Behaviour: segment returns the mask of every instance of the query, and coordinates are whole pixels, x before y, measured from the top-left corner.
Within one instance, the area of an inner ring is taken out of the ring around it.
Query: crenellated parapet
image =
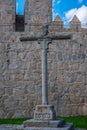
[[[75,15],[71,21],[70,22],[70,28],[74,31],[79,31],[81,28],[81,23],[77,16]]]
[[[24,13],[23,15],[17,14],[16,13],[16,0],[5,0],[7,1],[0,0],[0,32],[6,31],[19,32],[37,32],[41,30],[41,26],[45,24],[48,24],[50,29],[50,31],[55,32],[63,32],[74,31],[76,32],[87,31],[87,28],[83,29],[81,25],[81,21],[78,19],[76,15],[73,18],[69,23],[70,27],[68,27],[68,28],[64,26],[64,21],[57,15],[53,22],[52,19],[52,0],[43,0],[45,1],[39,0],[25,0]]]
[[[51,23],[50,30],[54,32],[57,31],[63,31],[64,25],[64,24],[62,20],[59,15],[57,15],[54,21]]]
[[[74,32],[72,31],[77,32],[84,32],[82,31],[86,32],[87,31],[87,27],[86,29],[85,25],[83,29],[82,24],[81,22],[76,15],[72,18],[72,19],[68,24],[68,26],[64,25],[64,21],[61,19],[59,15],[57,15],[55,19],[54,18],[54,22],[53,20],[52,23],[50,25],[50,30],[53,32],[70,32],[68,31]]]

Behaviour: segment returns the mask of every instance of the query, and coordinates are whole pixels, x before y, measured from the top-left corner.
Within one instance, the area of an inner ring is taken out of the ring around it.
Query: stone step
[[[67,130],[74,130],[74,126],[73,123],[64,123],[66,124],[61,127],[63,128],[67,128]]]
[[[54,128],[56,127],[27,127],[22,130],[74,130],[74,127],[72,123],[68,123],[66,124],[62,127]]]
[[[45,120],[47,121],[41,120],[37,120],[31,119],[33,120],[28,120],[24,122],[24,127],[54,127],[52,128],[62,127],[65,123],[66,122],[62,119],[54,120],[47,120],[49,121]]]
[[[23,125],[0,125],[0,130],[23,130]]]
[[[27,127],[25,129],[23,125],[0,125],[0,130],[74,130],[74,127],[72,123],[67,123],[65,124],[61,127],[56,128],[54,127]]]

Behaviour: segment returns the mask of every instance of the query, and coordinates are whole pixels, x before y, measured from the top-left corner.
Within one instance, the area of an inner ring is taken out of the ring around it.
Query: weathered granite
[[[54,109],[54,106],[50,105],[46,105],[42,104],[43,105],[36,105],[36,108],[34,114],[34,119],[37,120],[44,120],[42,121],[47,120],[54,120],[56,117],[56,113]]]
[[[15,23],[15,3],[14,5],[15,0],[5,0],[7,1],[0,0],[0,37],[0,118],[23,117],[33,117],[34,112],[36,104],[41,104],[41,87],[42,89],[41,82],[41,49],[39,44],[37,44],[37,41],[32,42],[32,41],[24,43],[20,42],[19,38],[22,36],[31,36],[40,35],[42,31],[41,28],[41,24],[36,23],[29,27],[30,20],[28,20],[30,15],[26,15],[26,20],[28,21],[28,25],[25,21],[27,28],[26,26],[25,32],[15,32],[13,28],[13,23]],[[50,35],[56,35],[60,32],[63,32],[67,34],[74,32],[71,40],[66,39],[52,41],[52,44],[49,45],[48,62],[48,90],[49,94],[48,98],[50,103],[55,106],[56,111],[57,115],[62,116],[70,116],[87,115],[86,109],[87,99],[87,43],[87,29],[79,27],[65,29],[60,19],[56,17],[56,22],[51,22],[49,26],[49,31]],[[40,2],[45,10],[48,5],[44,0],[43,3]],[[10,24],[9,28],[3,23]],[[33,13],[34,3],[33,5],[32,12],[26,14]],[[40,13],[39,8],[37,8],[39,16]],[[52,15],[50,10],[48,15]],[[74,26],[75,21],[72,21]],[[38,3],[37,7],[39,6],[39,2]],[[9,14],[9,9],[10,11],[11,14]],[[29,8],[29,6],[31,5],[27,4]],[[57,21],[60,21],[59,24]],[[35,13],[36,16],[36,10]],[[46,16],[46,14],[43,15]],[[62,27],[59,26],[62,25]],[[50,5],[51,7],[51,2]]]
[[[56,120],[37,120],[31,119],[33,120],[28,120],[24,122],[24,127],[48,127],[52,128],[53,126],[53,128],[62,127],[65,123],[66,122],[62,119]]]
[[[0,125],[0,129],[3,130],[30,130],[27,128],[23,128],[23,125]],[[87,130],[87,129],[79,128],[74,129],[77,130]],[[47,128],[42,128],[41,130],[42,130],[42,129],[47,130]],[[61,128],[60,130],[62,130]],[[49,129],[48,128],[48,130],[49,130]],[[57,130],[58,130],[58,129],[57,128]]]

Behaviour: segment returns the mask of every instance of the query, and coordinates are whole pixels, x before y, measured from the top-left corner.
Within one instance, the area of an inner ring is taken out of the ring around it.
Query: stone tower
[[[33,25],[37,24],[35,25],[46,24],[52,22],[52,0],[26,0],[25,5],[25,22],[27,26],[26,28],[28,29],[29,26],[35,24]]]
[[[16,4],[15,0],[0,0],[0,30],[3,31],[13,31],[14,30],[15,16],[15,12]]]

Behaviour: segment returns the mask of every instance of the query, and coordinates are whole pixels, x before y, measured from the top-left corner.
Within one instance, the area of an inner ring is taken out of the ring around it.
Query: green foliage
[[[65,119],[66,122],[72,122],[73,123],[75,128],[82,128],[87,129],[87,116],[83,117],[84,116],[80,117],[79,116],[77,117],[60,117],[64,119]]]
[[[23,124],[24,121],[28,119],[25,118],[21,118],[17,119],[0,119],[0,124],[15,124],[13,125],[18,124],[20,125]]]
[[[82,128],[87,129],[87,116],[83,117],[59,117],[57,118],[62,118],[63,119],[67,122],[72,122],[73,123],[75,128]],[[19,119],[0,119],[0,124],[18,124],[16,125],[20,124],[19,125],[23,124],[24,121],[28,119],[26,118],[21,118]]]

